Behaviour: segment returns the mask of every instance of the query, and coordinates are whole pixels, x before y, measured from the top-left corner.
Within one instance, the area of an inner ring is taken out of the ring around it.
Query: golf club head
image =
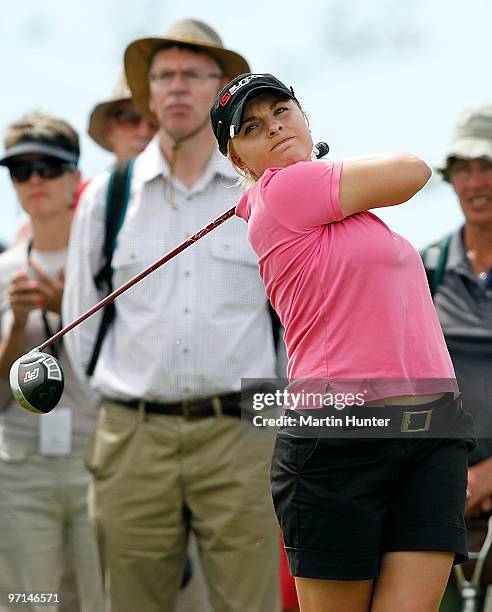
[[[62,395],[64,387],[64,378],[62,370],[57,360],[51,355],[35,349],[15,361],[10,370],[10,386],[14,398],[20,406],[29,411],[39,414],[45,414],[54,409]]]

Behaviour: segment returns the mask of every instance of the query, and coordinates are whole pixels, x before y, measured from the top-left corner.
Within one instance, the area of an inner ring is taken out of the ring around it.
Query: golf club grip
[[[71,323],[67,325],[51,337],[47,339],[44,343],[37,347],[37,350],[42,351],[65,335],[68,332],[98,311],[141,280],[150,274],[181,252],[203,237],[235,214],[235,206],[234,206],[192,236],[129,280],[100,301]]]
[[[316,159],[320,159],[328,154],[330,149],[328,144],[326,142],[320,141],[322,142],[318,142],[315,146],[314,149],[316,153]]]

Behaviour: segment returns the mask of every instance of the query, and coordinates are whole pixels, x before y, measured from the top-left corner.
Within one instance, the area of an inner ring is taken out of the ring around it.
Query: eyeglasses
[[[474,174],[478,174],[482,177],[488,179],[492,176],[492,162],[486,158],[478,158],[479,163],[475,166],[473,166],[473,160],[457,158],[455,158],[449,161],[446,171],[451,178],[458,178],[462,180],[468,180]]]
[[[54,158],[42,158],[44,159],[29,161],[20,161],[9,165],[9,171],[11,179],[15,182],[20,183],[27,182],[34,171],[43,179],[53,179],[62,176],[66,171],[75,170],[75,166]]]
[[[149,81],[159,87],[164,88],[168,88],[177,75],[189,87],[199,86],[209,79],[219,79],[223,78],[223,74],[217,73],[206,73],[189,70],[181,72],[165,71],[156,74],[150,73],[148,77]]]
[[[114,119],[119,126],[124,127],[138,127],[144,119],[143,115],[137,111],[133,110],[122,110],[117,110],[109,115],[110,117]]]

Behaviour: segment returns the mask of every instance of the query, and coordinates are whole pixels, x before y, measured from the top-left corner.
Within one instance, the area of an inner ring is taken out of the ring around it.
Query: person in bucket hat
[[[115,319],[107,331],[91,381],[104,399],[86,460],[94,476],[92,498],[97,529],[101,536],[111,609],[120,612],[139,610],[173,611],[183,569],[189,532],[195,534],[213,612],[276,612],[279,608],[279,532],[270,496],[268,474],[273,439],[256,435],[249,423],[241,423],[241,407],[252,409],[247,398],[241,399],[241,379],[270,379],[276,376],[276,357],[266,297],[256,267],[256,258],[248,243],[245,228],[238,220],[233,220],[159,273],[148,277],[142,289],[124,295],[118,300]],[[132,96],[140,111],[158,126],[158,134],[134,162],[127,212],[120,230],[112,261],[114,286],[118,286],[204,224],[227,209],[239,198],[235,172],[218,151],[209,120],[209,110],[219,90],[233,77],[250,69],[245,58],[224,46],[214,29],[202,22],[187,18],[172,25],[164,36],[135,40],[125,51],[125,71]],[[108,173],[91,181],[76,218],[71,239],[64,311],[65,319],[101,298],[93,281],[104,232],[105,201]],[[87,327],[67,340],[67,349],[73,359],[86,367],[95,341]]]
[[[441,175],[444,180],[450,182],[450,176],[449,172],[453,162],[457,159],[462,159],[469,160],[482,158],[486,160],[492,161],[492,105],[487,106],[477,107],[467,109],[462,112],[457,121],[452,139],[445,156],[442,162],[436,169]]]
[[[156,127],[140,113],[134,102],[123,71],[114,89],[111,98],[95,105],[90,115],[89,120],[88,134],[98,145],[114,154],[117,161],[124,161],[130,159],[144,150],[156,131]]]
[[[459,228],[424,250],[423,257],[433,293],[435,304],[463,397],[464,408],[474,416],[478,445],[469,457],[468,492],[465,513],[471,550],[476,550],[472,543],[484,540],[487,527],[487,519],[492,510],[492,487],[490,477],[492,461],[492,382],[490,375],[490,364],[492,360],[492,212],[492,104],[465,109],[458,117],[451,141],[442,160],[436,169],[453,190],[464,216],[464,222]],[[461,608],[462,602],[456,582],[451,582],[446,590],[441,611],[446,612]],[[478,610],[482,610],[486,589],[480,589]]]

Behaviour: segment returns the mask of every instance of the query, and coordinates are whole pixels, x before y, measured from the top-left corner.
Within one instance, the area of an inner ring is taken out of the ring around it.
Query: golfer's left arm
[[[430,167],[422,160],[414,155],[403,153],[397,153],[345,160],[341,175],[339,196],[341,209],[347,216],[370,209],[396,205],[405,202],[415,195],[428,181],[432,173]]]

